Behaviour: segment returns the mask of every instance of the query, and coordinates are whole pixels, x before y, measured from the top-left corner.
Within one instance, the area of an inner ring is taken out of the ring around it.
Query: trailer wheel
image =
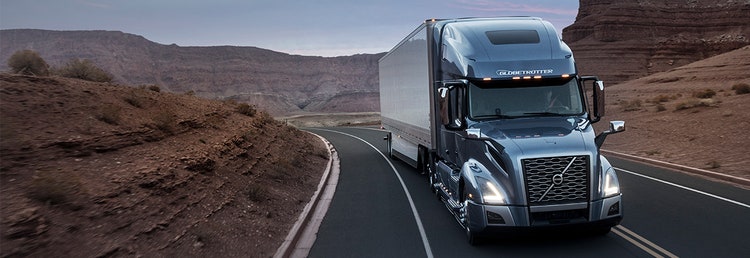
[[[387,143],[387,153],[389,158],[394,159],[394,157],[392,147],[392,134],[389,132],[384,139]]]
[[[420,174],[428,174],[428,168],[429,161],[427,148],[420,145],[418,148],[417,167],[417,168],[420,172]]]

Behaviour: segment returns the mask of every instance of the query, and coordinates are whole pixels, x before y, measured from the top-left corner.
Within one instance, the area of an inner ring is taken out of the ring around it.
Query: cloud
[[[539,4],[527,4],[510,2],[486,0],[457,0],[454,7],[472,11],[493,12],[510,12],[537,13],[572,16],[577,15],[577,8],[573,8],[569,9],[546,6]],[[558,1],[553,2],[557,3]]]

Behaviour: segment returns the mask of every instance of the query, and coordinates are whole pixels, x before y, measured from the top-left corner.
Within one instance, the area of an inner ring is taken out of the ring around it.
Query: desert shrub
[[[731,89],[734,90],[737,95],[746,94],[750,93],[750,85],[749,85],[746,83],[740,83],[733,85]]]
[[[247,192],[246,192],[248,199],[254,202],[258,202],[263,201],[267,199],[268,191],[266,188],[261,185],[257,184],[250,184],[248,188]]]
[[[693,96],[700,99],[709,99],[715,96],[716,94],[717,93],[713,90],[709,89],[705,89],[705,90],[693,92]]]
[[[121,120],[120,115],[120,108],[117,106],[110,104],[109,105],[105,105],[101,107],[100,106],[99,112],[96,116],[97,120],[110,124],[115,125],[119,124],[120,120]]]
[[[630,101],[624,100],[620,102],[620,104],[624,111],[637,111],[641,109],[642,101],[640,100],[636,100]]]
[[[665,95],[660,95],[656,97],[650,102],[655,103],[661,103],[668,102],[673,99],[675,98]]]
[[[706,165],[711,169],[716,169],[721,167],[721,166],[720,162],[716,161],[717,160],[713,160],[706,163]]]
[[[663,104],[659,103],[656,106],[656,111],[659,112],[665,111],[667,110],[665,106]]]
[[[287,180],[290,176],[290,171],[294,171],[300,162],[295,156],[291,155],[288,157],[282,157],[272,160],[273,168],[270,170],[265,172],[264,175],[267,178],[275,180]]]
[[[148,89],[155,92],[160,92],[161,90],[159,86],[157,85],[151,85],[147,87],[149,88]]]
[[[271,115],[266,112],[256,112],[257,115],[253,121],[251,122],[254,127],[259,128],[263,128],[268,125],[272,125],[276,123],[276,121]]]
[[[698,107],[707,107],[714,106],[716,105],[716,101],[712,99],[708,98],[710,99],[689,99],[676,105],[675,110],[683,110]]]
[[[166,133],[171,133],[174,131],[175,127],[175,121],[176,121],[175,117],[173,113],[168,111],[160,111],[162,112],[157,112],[152,118],[156,128]]]
[[[235,110],[239,113],[244,115],[252,117],[253,116],[256,114],[256,110],[253,107],[246,103],[242,103],[242,104],[237,105]]]
[[[49,74],[49,67],[45,60],[39,56],[37,52],[30,50],[20,50],[16,52],[8,59],[7,64],[11,69],[13,73],[29,75],[45,76]]]
[[[63,77],[80,79],[89,81],[100,82],[110,82],[113,80],[113,76],[111,74],[95,65],[88,60],[73,59],[65,65],[59,69],[55,71],[56,74]]]
[[[30,198],[35,200],[53,205],[67,203],[71,201],[71,196],[75,195],[77,189],[80,188],[80,183],[77,177],[65,173],[52,171],[37,171],[33,177],[29,186],[27,194]]]
[[[143,102],[142,98],[135,94],[136,93],[132,93],[128,95],[124,97],[123,96],[124,101],[133,106],[133,107],[142,108],[143,106]]]

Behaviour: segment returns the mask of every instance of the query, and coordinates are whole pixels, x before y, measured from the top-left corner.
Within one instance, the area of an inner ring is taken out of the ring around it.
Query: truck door
[[[436,149],[440,159],[447,167],[438,170],[440,174],[440,179],[444,185],[449,186],[453,192],[458,192],[458,183],[460,168],[463,163],[462,153],[463,131],[465,127],[464,112],[464,101],[466,86],[466,81],[457,81],[453,82],[446,82],[438,91],[439,101],[440,119],[442,123],[439,136],[440,140]]]

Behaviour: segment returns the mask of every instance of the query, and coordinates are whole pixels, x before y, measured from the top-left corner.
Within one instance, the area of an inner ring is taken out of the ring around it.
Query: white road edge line
[[[426,254],[428,258],[432,258],[434,257],[422,223],[420,217],[413,200],[402,178],[397,170],[389,158],[374,146],[365,140],[361,138],[354,135],[342,132],[332,130],[322,129],[316,129],[319,130],[326,131],[340,134],[348,136],[356,139],[363,142],[371,147],[383,157],[389,164],[397,177],[408,200],[418,227],[422,240]]]
[[[617,170],[625,172],[634,175],[653,180],[662,183],[690,191],[711,197],[724,201],[737,205],[747,208],[750,208],[749,204],[744,203],[730,199],[713,194],[705,192],[695,189],[677,184],[660,179],[638,173],[624,169],[616,167]]]
[[[619,225],[613,228],[613,232],[621,237],[622,237],[637,246],[656,257],[662,257],[661,255],[657,255],[652,253],[654,251],[643,247],[644,246],[636,241],[635,243],[629,236],[625,235],[625,233],[637,239],[641,242],[644,243],[657,251],[662,253],[671,258],[677,258],[678,256],[672,253],[650,241],[643,237],[628,229],[621,225]]]

